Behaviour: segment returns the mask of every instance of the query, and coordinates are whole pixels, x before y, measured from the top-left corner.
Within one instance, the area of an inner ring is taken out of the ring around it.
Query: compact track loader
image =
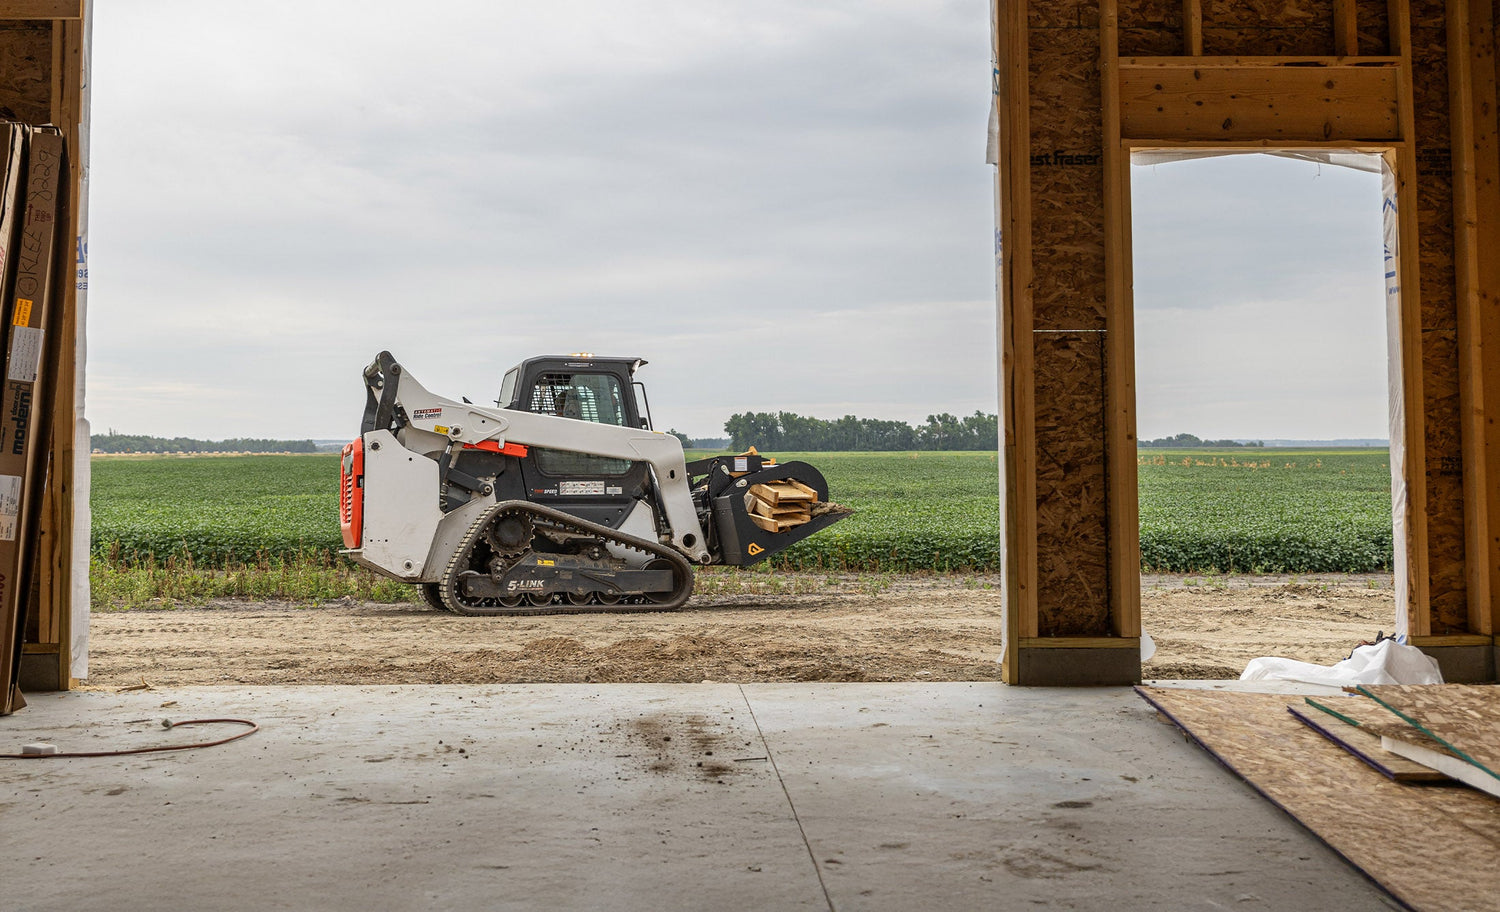
[[[816,469],[802,461],[777,464],[753,452],[686,463],[679,438],[651,430],[643,387],[633,376],[645,360],[578,355],[529,358],[506,373],[495,408],[434,396],[384,351],[362,372],[368,397],[359,438],[343,448],[340,506],[345,555],[387,576],[419,585],[430,606],[466,615],[665,610],[683,606],[692,592],[694,564],[751,565],[836,522],[849,512],[829,502],[826,481]]]

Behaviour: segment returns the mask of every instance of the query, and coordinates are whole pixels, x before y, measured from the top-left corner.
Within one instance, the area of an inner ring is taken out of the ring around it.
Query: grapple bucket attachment
[[[710,499],[719,562],[734,566],[747,566],[765,559],[843,519],[850,511],[828,506],[828,484],[820,472],[806,462],[771,465],[730,479],[728,471],[709,474]]]

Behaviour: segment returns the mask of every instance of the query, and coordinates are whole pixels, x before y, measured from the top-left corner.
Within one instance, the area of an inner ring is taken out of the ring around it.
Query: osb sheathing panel
[[[1179,26],[1174,26],[1169,29],[1140,28],[1124,29],[1119,30],[1119,53],[1121,57],[1140,57],[1175,56],[1183,53],[1183,39]]]
[[[1390,781],[1300,723],[1285,709],[1293,697],[1140,687],[1139,691],[1228,767],[1411,908],[1426,910],[1494,910],[1500,891],[1500,866],[1491,862],[1500,855],[1500,801],[1471,789],[1439,786],[1410,786]],[[1345,698],[1330,698],[1329,704],[1338,709]]]
[[[1389,5],[1387,0],[1359,0],[1356,4],[1356,22],[1358,33],[1358,52],[1363,55],[1386,55],[1390,54],[1389,29]]]
[[[1424,406],[1427,456],[1426,469],[1431,617],[1431,633],[1437,635],[1468,631],[1464,515],[1465,507],[1459,433],[1459,391],[1457,370],[1457,333],[1453,330],[1423,332],[1424,366]],[[1445,369],[1436,371],[1431,368],[1440,365]]]
[[[1171,56],[1185,53],[1182,18],[1183,6],[1181,0],[1125,0],[1118,5],[1119,39],[1119,54],[1123,57],[1150,56]]]
[[[1064,3],[1029,3],[1030,155],[1035,386],[1037,573],[1038,634],[1109,636],[1105,462],[1104,332],[1105,326],[1105,229],[1098,3],[1073,0]]]
[[[1057,28],[1084,29],[1098,30],[1099,25],[1099,6],[1097,0],[1058,0],[1058,2],[1041,2],[1030,0],[1027,6],[1027,26],[1029,31]]]
[[[38,124],[48,123],[51,119],[51,72],[52,50],[50,24],[34,25],[18,25],[0,22],[0,118]]]
[[[1060,333],[1034,333],[1036,360],[1035,397],[1038,587],[1038,633],[1042,636],[1074,635],[1109,636],[1105,455],[1104,332]]]
[[[1086,29],[1035,29],[1030,32],[1031,124],[1032,261],[1034,273],[1033,294],[1034,328],[1044,330],[1101,330],[1105,328],[1105,234],[1102,141],[1102,106],[1099,67],[1099,31],[1094,27]]]
[[[1203,0],[1203,50],[1205,55],[1245,56],[1254,55],[1318,56],[1332,54],[1334,45],[1332,0]]]
[[[1333,0],[1202,0],[1201,4],[1204,26],[1231,29],[1311,29],[1330,28],[1333,16]]]
[[[1240,29],[1204,26],[1203,33],[1204,54],[1211,56],[1325,56],[1333,54],[1332,28],[1250,28]]]

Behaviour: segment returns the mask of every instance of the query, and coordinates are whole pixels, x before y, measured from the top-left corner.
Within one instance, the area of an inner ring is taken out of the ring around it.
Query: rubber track
[[[473,522],[450,559],[442,579],[437,585],[446,609],[457,614],[476,616],[526,616],[585,613],[632,613],[676,610],[686,603],[693,589],[693,567],[684,556],[672,548],[632,536],[623,535],[607,527],[582,520],[567,513],[522,500],[497,502]],[[570,604],[562,595],[554,595],[555,602],[544,605],[534,605],[524,602],[509,608],[493,598],[480,599],[481,604],[466,604],[457,593],[458,574],[470,569],[470,558],[475,547],[483,541],[486,528],[503,514],[514,511],[528,513],[553,525],[560,526],[667,560],[672,563],[676,576],[680,581],[671,598],[664,602],[651,601],[644,596],[623,595],[620,602],[610,605],[595,602],[582,605]]]

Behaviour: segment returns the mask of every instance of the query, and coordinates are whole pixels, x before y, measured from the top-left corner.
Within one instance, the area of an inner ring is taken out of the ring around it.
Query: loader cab
[[[638,358],[598,357],[587,355],[531,357],[506,372],[496,404],[502,408],[615,426],[650,429],[649,409],[644,408],[644,387],[633,379],[635,371],[647,362]],[[649,491],[650,479],[646,463],[532,445],[521,466],[530,500],[559,508],[587,520],[618,529],[637,500]]]
[[[496,404],[500,407],[613,425],[650,429],[649,411],[636,398],[637,387],[644,392],[644,386],[633,379],[635,371],[648,362],[638,358],[598,358],[586,356],[544,356],[527,359],[506,372]]]

